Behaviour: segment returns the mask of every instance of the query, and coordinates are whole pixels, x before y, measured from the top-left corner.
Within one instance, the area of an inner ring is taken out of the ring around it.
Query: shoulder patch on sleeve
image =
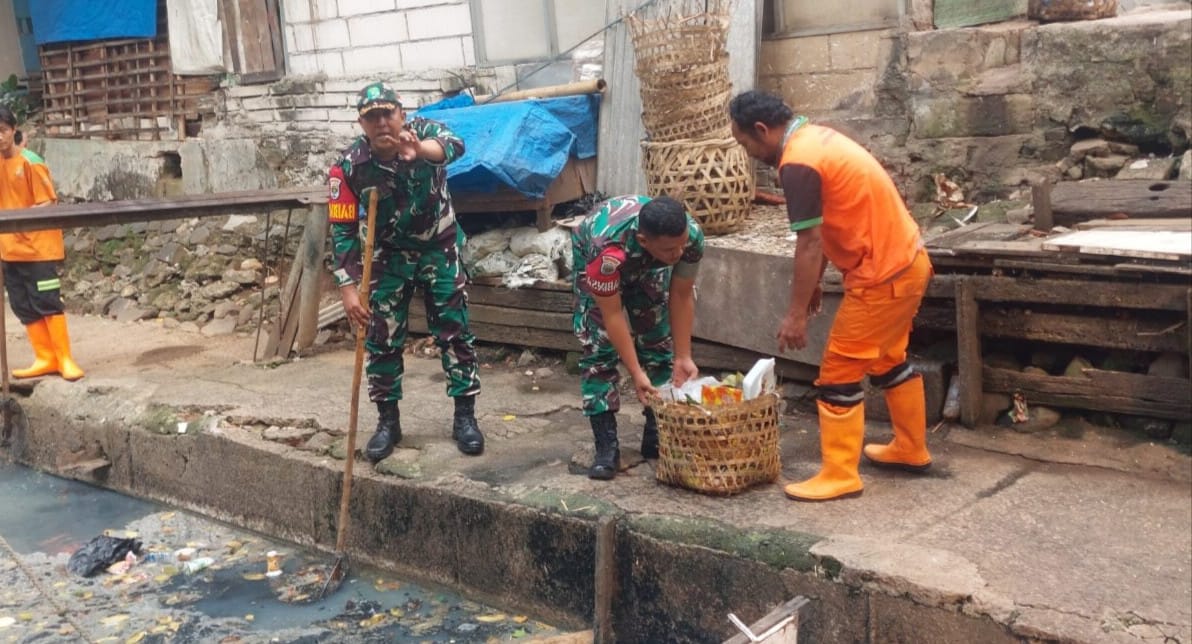
[[[595,258],[586,265],[585,276],[587,284],[593,294],[599,296],[610,296],[620,291],[620,269],[626,258],[625,251],[618,247],[610,247],[605,249]]]
[[[328,196],[329,220],[333,223],[354,223],[358,221],[358,202],[351,190],[346,184],[346,180],[342,168],[337,165],[330,169],[328,181]]]

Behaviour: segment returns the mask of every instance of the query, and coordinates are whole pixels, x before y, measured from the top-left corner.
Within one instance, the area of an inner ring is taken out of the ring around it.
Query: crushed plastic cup
[[[265,573],[267,577],[276,577],[282,574],[281,564],[282,554],[276,551],[268,551],[266,554],[267,572]]]

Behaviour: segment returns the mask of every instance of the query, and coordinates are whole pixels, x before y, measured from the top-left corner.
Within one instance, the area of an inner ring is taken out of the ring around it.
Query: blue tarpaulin
[[[461,95],[421,108],[415,114],[444,123],[464,140],[466,153],[448,167],[449,188],[456,193],[491,193],[507,185],[529,198],[542,198],[551,182],[557,177],[570,157],[585,159],[596,155],[599,94],[481,105],[474,105],[470,97]]]
[[[39,45],[64,42],[124,38],[155,38],[157,31],[157,0],[35,0],[29,3],[35,41]]]

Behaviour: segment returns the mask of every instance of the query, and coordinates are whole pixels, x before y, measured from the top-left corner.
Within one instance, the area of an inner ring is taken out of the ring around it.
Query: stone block
[[[1034,97],[1024,94],[981,96],[971,97],[955,96],[935,98],[915,98],[913,106],[913,121],[916,136],[924,139],[938,138],[999,136],[1030,133],[1034,124]]]
[[[452,4],[457,4],[463,0],[396,0],[395,4],[397,9],[406,9],[439,5]]]
[[[380,45],[392,45],[409,39],[405,14],[396,12],[355,17],[348,20],[349,35],[352,47],[368,47]],[[350,73],[346,60],[345,54],[345,69]]]
[[[324,21],[317,24],[314,29],[316,47],[321,50],[345,48],[351,46],[347,21],[338,19]]]
[[[307,0],[283,0],[282,9],[286,24],[309,22],[311,19],[311,3]],[[327,3],[333,5],[335,3]]]
[[[412,10],[406,12],[410,40],[423,40],[459,36],[471,35],[472,31],[470,10],[467,4],[453,4]]]
[[[367,47],[357,47],[343,52],[343,66],[346,74],[364,74],[401,68],[402,61],[400,47],[396,44],[390,45]]]
[[[758,72],[760,76],[784,76],[794,74],[802,74],[831,71],[831,57],[828,36],[809,36],[811,37],[786,38],[763,40],[761,46],[760,64]]]
[[[319,52],[317,55],[317,67],[316,72],[322,72],[329,76],[342,76],[344,73],[342,53],[338,52]]]
[[[305,24],[289,25],[286,30],[289,47],[289,51],[294,52],[309,52],[315,50],[314,29],[311,25]]]
[[[340,17],[348,17],[387,12],[395,10],[395,0],[338,0],[338,13]]]
[[[318,59],[316,54],[304,54],[292,53],[287,56],[287,71],[293,75],[308,75],[317,73],[319,69]]]
[[[1182,181],[1192,181],[1192,150],[1190,150],[1185,152],[1181,158],[1179,170],[1178,179]]]
[[[891,34],[887,31],[862,31],[847,33],[833,34],[827,37],[831,70],[842,71],[883,67],[888,61],[892,47]]]
[[[336,18],[338,15],[338,5],[337,0],[320,0],[314,3],[310,3],[306,1],[313,6],[314,12],[310,16],[311,21],[322,21]]]
[[[1176,165],[1176,156],[1137,159],[1125,165],[1116,175],[1115,179],[1163,180],[1168,179]]]
[[[464,66],[464,59],[462,43],[459,37],[403,43],[399,45],[404,71],[414,71],[432,69],[457,69]]]
[[[924,386],[927,412],[927,421],[929,425],[937,423],[942,418],[942,408],[945,400],[949,377],[949,371],[944,362],[913,356],[908,360],[916,372],[922,376]],[[883,390],[874,386],[866,378],[865,387],[865,414],[867,419],[889,421],[890,417]]]
[[[854,70],[854,71],[807,74],[801,74],[783,77],[781,81],[782,95],[793,103],[797,110],[813,113],[846,109],[859,110],[872,103],[874,94],[873,88],[876,80],[877,70]]]
[[[477,62],[476,57],[476,49],[474,39],[471,35],[463,38],[461,43],[463,51],[465,65],[470,67],[475,66]],[[601,74],[597,73],[591,78],[599,78]]]

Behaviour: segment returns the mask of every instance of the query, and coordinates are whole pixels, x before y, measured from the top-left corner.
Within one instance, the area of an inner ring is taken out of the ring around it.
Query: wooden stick
[[[601,93],[606,89],[607,85],[603,78],[592,80],[517,91],[495,96],[475,96],[476,103],[481,104],[505,102],[537,98],[548,98],[597,93]]]
[[[336,552],[343,553],[345,547],[353,473],[360,392],[362,376],[366,327],[358,325],[356,331],[355,359],[351,395],[351,403],[342,490],[337,531]],[[371,190],[369,196],[366,237],[362,259],[363,268],[361,284],[359,288],[360,300],[367,310],[369,306],[369,289],[372,270],[376,212],[378,194],[376,190]]]
[[[7,353],[6,312],[6,295],[2,262],[0,262],[0,381],[2,381],[2,388],[3,400],[0,400],[0,416],[2,416],[2,425],[0,425],[0,444],[7,441],[11,426],[11,413],[9,404],[10,388]]]

